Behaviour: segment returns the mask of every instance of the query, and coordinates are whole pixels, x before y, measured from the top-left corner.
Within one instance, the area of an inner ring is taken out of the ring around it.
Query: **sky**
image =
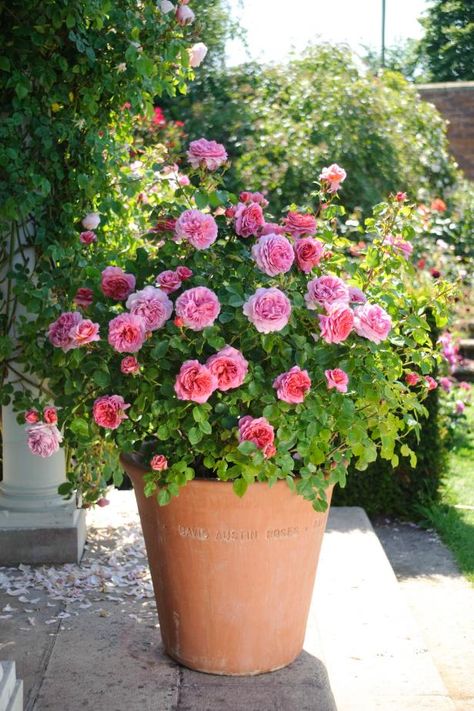
[[[247,32],[248,52],[239,40],[228,43],[227,60],[228,65],[235,65],[251,59],[266,62],[277,62],[285,59],[291,49],[301,50],[311,41],[327,41],[335,43],[347,43],[356,52],[361,52],[364,45],[380,48],[382,0],[243,0],[241,8],[238,0],[232,0],[234,12]],[[386,45],[390,46],[401,39],[421,37],[421,27],[417,20],[429,4],[429,0],[386,0]]]

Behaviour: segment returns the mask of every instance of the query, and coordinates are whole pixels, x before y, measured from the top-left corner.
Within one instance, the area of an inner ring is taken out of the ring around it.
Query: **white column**
[[[2,407],[3,479],[0,483],[0,564],[78,562],[82,555],[85,539],[85,511],[78,509],[74,499],[66,502],[57,492],[58,486],[65,481],[65,457],[62,449],[51,457],[45,459],[32,455],[28,448],[25,427],[18,424],[11,406]],[[34,250],[26,245],[27,240],[24,230],[17,239],[22,242],[22,251],[9,256],[9,266],[20,260],[33,272]],[[3,277],[10,267],[3,267]],[[7,304],[7,309],[11,312],[12,304]]]
[[[16,678],[15,662],[11,661],[5,662],[0,661],[0,709],[5,709],[8,711],[23,711],[23,682]]]

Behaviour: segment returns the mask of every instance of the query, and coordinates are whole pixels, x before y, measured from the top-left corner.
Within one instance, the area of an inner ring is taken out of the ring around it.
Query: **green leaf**
[[[95,370],[92,376],[95,383],[101,387],[107,387],[110,382],[110,376],[108,372],[103,370]]]
[[[238,478],[240,479],[235,479],[233,482],[233,489],[236,494],[240,497],[242,497],[245,493],[246,492],[248,487],[248,483],[242,478]]]
[[[89,438],[89,425],[87,421],[81,418],[75,418],[72,422],[70,426],[71,431],[78,437],[82,439],[86,439]]]

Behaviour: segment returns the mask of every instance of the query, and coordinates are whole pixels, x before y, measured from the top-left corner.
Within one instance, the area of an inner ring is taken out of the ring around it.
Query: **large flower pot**
[[[207,673],[233,675],[253,675],[278,669],[291,663],[302,650],[320,548],[328,514],[315,512],[309,502],[292,492],[284,481],[278,481],[271,489],[265,482],[251,485],[243,498],[236,497],[231,483],[200,479],[189,482],[167,506],[159,507],[155,497],[145,498],[143,491],[143,469],[132,456],[122,455],[121,460],[134,485],[156,597],[162,638],[167,653],[183,665]]]

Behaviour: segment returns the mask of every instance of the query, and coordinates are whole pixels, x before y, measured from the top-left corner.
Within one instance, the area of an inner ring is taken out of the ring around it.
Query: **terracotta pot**
[[[120,458],[134,485],[154,587],[163,642],[167,653],[183,665],[207,673],[233,675],[252,675],[279,669],[292,662],[302,649],[318,558],[328,513],[315,513],[310,503],[292,492],[284,481],[279,481],[271,488],[265,483],[252,484],[241,499],[234,494],[231,483],[200,479],[189,482],[167,506],[159,507],[155,497],[145,498],[143,491],[143,469],[132,457],[125,455]]]

